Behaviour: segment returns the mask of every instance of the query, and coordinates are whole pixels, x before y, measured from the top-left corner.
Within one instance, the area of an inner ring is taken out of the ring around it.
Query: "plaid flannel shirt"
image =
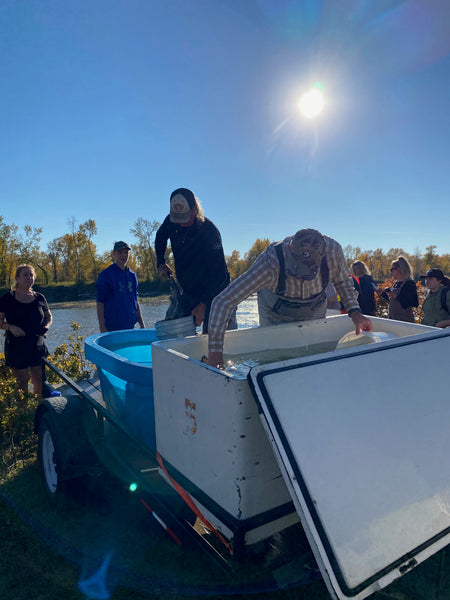
[[[228,321],[234,308],[252,294],[264,288],[276,293],[280,268],[274,244],[271,244],[257,259],[253,265],[243,274],[227,286],[212,302],[209,320],[208,337],[209,352],[222,352],[225,333]],[[325,242],[325,250],[329,271],[329,279],[334,285],[346,310],[359,309],[355,287],[340,244],[328,236],[324,236]],[[320,271],[312,281],[306,281],[286,274],[286,298],[298,298],[307,299],[320,292],[323,288]],[[286,258],[286,248],[293,236],[283,239],[283,249]]]

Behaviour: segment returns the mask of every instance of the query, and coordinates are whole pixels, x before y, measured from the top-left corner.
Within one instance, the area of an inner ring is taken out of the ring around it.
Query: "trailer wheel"
[[[38,436],[38,459],[42,478],[47,496],[53,504],[56,504],[64,490],[64,482],[62,477],[62,473],[65,467],[63,450],[60,443],[57,430],[51,418],[48,414],[44,414],[40,422]]]

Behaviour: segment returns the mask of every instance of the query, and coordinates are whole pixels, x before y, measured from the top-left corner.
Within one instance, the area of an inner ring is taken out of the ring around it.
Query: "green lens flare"
[[[131,483],[129,486],[129,491],[131,492],[135,492],[137,490],[137,486],[138,487],[136,483]]]
[[[325,86],[320,82],[315,82],[313,86],[313,88],[317,89],[323,92],[325,91]]]

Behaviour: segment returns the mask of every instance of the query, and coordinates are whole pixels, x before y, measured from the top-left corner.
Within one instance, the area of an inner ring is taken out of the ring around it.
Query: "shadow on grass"
[[[194,550],[184,551],[173,543],[142,507],[136,496],[128,492],[115,480],[105,477],[100,478],[93,487],[74,486],[58,510],[50,507],[41,483],[38,465],[35,460],[0,488],[0,537],[2,541],[0,564],[0,598],[7,600],[48,600],[56,598],[79,600],[86,597],[78,589],[79,580],[87,581],[92,598],[112,598],[116,600],[195,598],[254,597],[278,600],[327,600],[329,596],[322,580],[281,592],[265,581],[263,572],[243,585],[226,576],[214,566],[206,556]],[[391,598],[397,600],[450,600],[450,554],[445,549],[381,592],[374,595],[374,599]],[[104,563],[105,579],[100,583],[92,579]]]
[[[0,489],[3,506],[0,526],[11,527],[20,532],[20,542],[14,533],[6,545],[3,557],[15,554],[14,567],[4,559],[0,573],[0,589],[23,588],[23,594],[11,595],[14,600],[63,597],[67,600],[84,597],[78,590],[78,580],[90,580],[107,560],[106,586],[93,582],[93,598],[106,597],[104,586],[114,599],[148,597],[155,599],[196,598],[250,597],[255,595],[277,599],[310,599],[325,600],[329,598],[322,580],[293,590],[277,591],[275,581],[265,580],[264,573],[257,571],[244,582],[224,574],[200,550],[179,548],[156,523],[142,506],[137,497],[126,490],[114,479],[103,477],[97,480],[94,487],[74,486],[58,510],[51,507],[43,490],[37,463],[33,462]],[[36,595],[37,580],[42,589],[55,590],[47,595]],[[29,578],[23,576],[31,563],[34,575]],[[136,592],[147,596],[135,596]]]

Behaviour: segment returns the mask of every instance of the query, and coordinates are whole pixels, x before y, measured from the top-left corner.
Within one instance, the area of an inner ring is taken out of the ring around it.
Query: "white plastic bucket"
[[[337,344],[336,349],[340,349],[352,347],[395,339],[398,337],[396,334],[385,332],[362,332],[358,335],[353,331],[348,333],[341,337]]]
[[[166,339],[188,337],[196,334],[196,329],[194,321],[194,317],[192,315],[182,318],[170,320],[162,320],[155,323],[156,336],[161,340]]]

